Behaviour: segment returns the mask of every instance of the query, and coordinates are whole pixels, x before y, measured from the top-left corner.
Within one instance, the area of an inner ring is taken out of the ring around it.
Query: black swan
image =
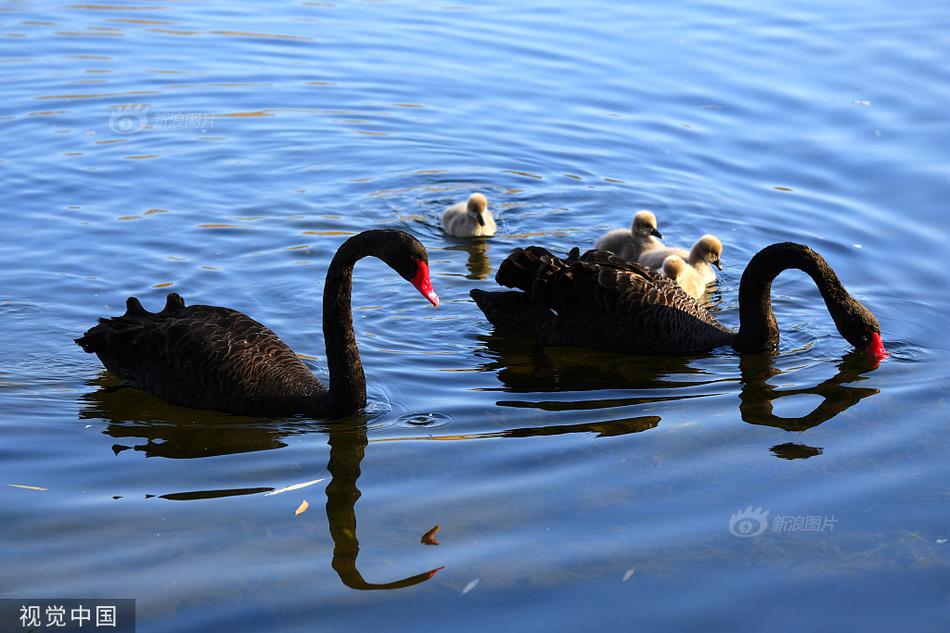
[[[178,293],[169,294],[163,311],[156,313],[147,312],[137,298],[129,297],[125,315],[101,320],[75,342],[85,351],[97,355],[105,367],[128,383],[174,404],[247,415],[280,416],[302,413],[316,417],[338,417],[355,412],[366,405],[365,378],[353,329],[351,309],[352,270],[356,262],[367,255],[378,257],[419,290],[436,307],[440,302],[430,283],[427,250],[416,238],[397,230],[371,230],[349,238],[336,252],[327,272],[323,301],[323,325],[329,376],[329,389],[319,382],[301,360],[274,332],[241,312],[226,308],[201,305],[186,306]]]
[[[637,354],[673,355],[699,353],[730,345],[742,354],[776,350],[780,336],[770,301],[772,279],[790,267],[804,271],[814,280],[841,335],[854,346],[881,358],[886,355],[877,318],[847,292],[832,269],[821,256],[806,246],[782,242],[762,249],[750,261],[741,278],[739,293],[740,329],[736,332],[726,328],[674,281],[642,265],[628,262],[606,251],[592,250],[581,256],[575,247],[565,262],[539,246],[514,250],[500,266],[495,279],[500,285],[523,290],[490,292],[474,289],[470,294],[488,319],[502,332],[537,338],[548,344],[586,347]]]

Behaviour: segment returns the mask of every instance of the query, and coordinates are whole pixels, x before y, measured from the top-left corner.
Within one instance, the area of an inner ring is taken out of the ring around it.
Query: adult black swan
[[[279,416],[301,413],[316,417],[339,417],[359,410],[366,405],[365,378],[354,333],[351,309],[352,270],[356,262],[367,255],[378,257],[419,290],[436,307],[440,302],[431,285],[426,248],[412,236],[398,230],[372,230],[351,237],[339,248],[329,266],[324,289],[323,324],[330,387],[322,385],[293,351],[273,331],[242,313],[228,308],[197,305],[186,307],[180,295],[171,293],[162,312],[150,313],[133,297],[129,298],[125,315],[104,319],[75,341],[87,352],[96,354],[107,369],[130,384],[175,404],[248,415]]]
[[[670,279],[640,264],[627,262],[605,251],[591,250],[580,256],[576,248],[564,261],[538,246],[514,250],[500,266],[495,279],[501,285],[522,290],[490,292],[476,289],[470,293],[486,317],[502,332],[537,338],[548,344],[587,347],[638,354],[670,355],[700,353],[722,346],[733,346],[740,354],[776,350],[780,336],[770,301],[772,279],[790,267],[804,271],[814,280],[841,335],[856,347],[882,358],[886,353],[875,316],[848,293],[823,257],[804,245],[781,243],[765,247],[752,258],[742,275],[739,291],[740,330],[729,330]]]

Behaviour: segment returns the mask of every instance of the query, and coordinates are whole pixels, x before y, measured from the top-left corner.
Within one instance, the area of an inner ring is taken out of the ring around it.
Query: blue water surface
[[[136,598],[139,632],[606,630],[945,631],[950,611],[950,476],[947,417],[950,286],[945,268],[950,190],[950,6],[937,2],[518,2],[211,2],[0,2],[0,183],[4,197],[0,242],[0,596]],[[738,280],[751,255],[772,241],[800,241],[823,253],[852,293],[878,316],[891,356],[875,368],[840,338],[809,278],[787,272],[774,285],[773,304],[784,336],[778,356],[741,357],[729,351],[675,360],[546,347],[497,334],[468,297],[470,288],[492,288],[498,264],[515,246],[586,247],[643,208],[654,210],[668,243],[687,246],[707,231],[722,237],[724,270],[708,302],[723,323],[738,324]],[[371,228],[406,229],[426,244],[441,306],[437,311],[379,261],[361,261],[354,274],[353,314],[371,396],[368,412],[342,421],[249,419],[175,407],[120,384],[72,342],[100,316],[121,313],[130,294],[157,310],[170,290],[195,303],[231,306],[267,324],[325,377],[320,311],[326,265],[346,236]],[[444,236],[438,223],[443,207],[483,191],[500,225],[497,237],[476,243]],[[436,524],[438,546],[420,542]]]

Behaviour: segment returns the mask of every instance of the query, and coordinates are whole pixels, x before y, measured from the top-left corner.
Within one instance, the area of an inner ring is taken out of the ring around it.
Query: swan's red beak
[[[880,360],[887,357],[888,355],[881,337],[879,333],[874,332],[871,336],[871,341],[867,349],[870,354]]]
[[[415,277],[411,281],[412,285],[436,307],[438,307],[440,302],[439,298],[433,289],[430,278],[427,262],[419,261]]]

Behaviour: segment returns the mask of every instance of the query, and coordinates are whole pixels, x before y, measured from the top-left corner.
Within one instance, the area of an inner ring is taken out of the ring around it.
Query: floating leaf
[[[298,516],[303,513],[309,508],[309,504],[307,500],[303,500],[300,504],[295,511],[295,516]]]
[[[47,491],[48,488],[36,486],[19,484],[7,484],[11,487],[29,490],[38,491]]]
[[[434,537],[439,530],[441,525],[437,524],[424,534],[421,539],[421,543],[427,545],[440,545],[439,541]]]
[[[480,582],[480,578],[476,578],[471,581],[465,586],[461,592],[461,595],[464,595],[474,589],[476,585]]]
[[[296,490],[310,486],[325,480],[326,477],[301,483],[294,484],[267,492],[264,496],[270,496],[279,494],[290,491]]]

